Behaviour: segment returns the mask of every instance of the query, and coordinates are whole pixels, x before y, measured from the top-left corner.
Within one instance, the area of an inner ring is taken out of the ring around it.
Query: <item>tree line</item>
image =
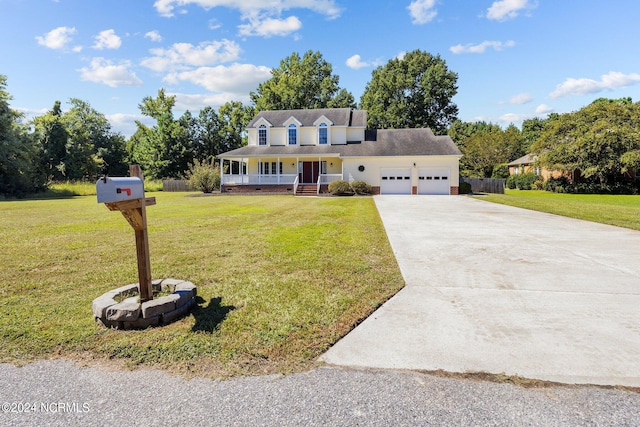
[[[535,166],[559,172],[566,176],[575,176],[577,171],[583,184],[593,184],[596,192],[620,184],[626,185],[625,192],[638,192],[637,174],[640,169],[640,103],[634,103],[631,98],[610,99],[600,98],[577,111],[563,114],[552,113],[545,119],[535,118],[523,121],[521,129],[511,125],[505,129],[493,124],[482,122],[468,123],[457,121],[450,127],[449,134],[464,154],[460,163],[462,176],[504,178],[508,177],[507,163],[528,154],[533,157]],[[574,182],[569,184],[574,186],[581,183]]]
[[[0,196],[18,196],[45,189],[50,182],[73,180],[92,180],[101,174],[124,175],[130,162],[140,164],[146,176],[154,179],[182,177],[195,162],[207,162],[215,156],[246,144],[245,128],[256,112],[264,110],[349,107],[368,110],[368,128],[412,128],[429,127],[438,135],[449,134],[462,152],[461,175],[479,177],[507,177],[506,163],[530,153],[536,154],[540,166],[561,170],[580,169],[584,177],[596,177],[601,180],[617,179],[619,174],[640,168],[639,138],[636,131],[640,105],[627,98],[620,100],[601,99],[577,112],[525,120],[520,129],[513,125],[503,129],[496,124],[483,122],[463,122],[457,119],[458,107],[452,100],[457,93],[457,73],[451,71],[441,57],[417,49],[374,69],[358,105],[351,93],[339,85],[339,78],[320,53],[309,50],[302,55],[294,52],[271,71],[271,77],[250,93],[251,106],[235,101],[227,103],[216,110],[208,106],[195,115],[187,111],[179,117],[174,117],[175,96],[168,96],[162,88],[155,97],[146,96],[138,106],[142,114],[155,120],[153,127],[137,121],[137,131],[128,139],[113,130],[105,116],[91,107],[88,102],[75,98],[69,100],[70,109],[64,112],[59,101],[45,114],[25,123],[21,114],[11,108],[6,76],[0,75]]]

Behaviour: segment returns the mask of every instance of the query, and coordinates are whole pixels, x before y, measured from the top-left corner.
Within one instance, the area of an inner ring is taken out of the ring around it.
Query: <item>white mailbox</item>
[[[98,203],[109,203],[144,198],[144,192],[143,181],[137,177],[105,177],[98,180],[96,184],[97,199]]]

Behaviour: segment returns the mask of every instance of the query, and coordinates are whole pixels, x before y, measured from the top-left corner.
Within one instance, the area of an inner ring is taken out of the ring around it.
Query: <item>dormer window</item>
[[[260,146],[264,146],[268,145],[267,140],[267,126],[263,124],[258,127],[258,142]]]
[[[319,124],[318,129],[318,142],[320,145],[324,145],[328,144],[328,129],[327,124],[323,122]]]
[[[288,145],[297,145],[297,141],[298,131],[296,124],[292,123],[288,126],[288,133],[287,131],[288,141]]]

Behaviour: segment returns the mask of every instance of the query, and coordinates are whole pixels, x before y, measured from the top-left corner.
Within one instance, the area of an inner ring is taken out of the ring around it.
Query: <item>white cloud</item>
[[[486,17],[491,20],[504,21],[517,17],[522,10],[537,8],[537,3],[531,3],[530,0],[500,0],[498,1],[494,1],[492,5],[487,9]]]
[[[240,1],[236,0],[156,0],[154,6],[159,14],[166,17],[170,17],[174,15],[174,9],[177,7],[193,5],[200,6],[206,10],[217,7],[226,7],[239,10],[243,15],[250,16],[267,12],[271,16],[278,16],[284,11],[296,8],[308,9],[326,16],[330,18],[336,18],[340,15],[341,10],[336,4],[335,0],[272,0],[268,1],[260,0],[244,0]]]
[[[546,105],[545,104],[541,104],[535,109],[535,113],[538,115],[543,115],[548,114],[554,111],[554,108]]]
[[[373,65],[372,63],[362,61],[360,56],[359,54],[355,54],[346,60],[346,65],[350,68],[355,69],[355,70]]]
[[[201,110],[205,107],[210,106],[216,109],[228,102],[235,101],[239,101],[246,105],[251,102],[248,92],[242,95],[232,93],[194,94],[171,93],[170,96],[176,96],[176,102],[175,106],[176,110],[183,111],[189,110],[193,112]]]
[[[144,37],[149,39],[155,42],[160,42],[162,41],[162,37],[158,31],[154,30],[146,33],[145,33]]]
[[[100,32],[95,38],[95,43],[92,47],[97,50],[110,49],[117,49],[121,46],[122,42],[120,37],[116,35],[114,29],[108,29]]]
[[[413,0],[407,8],[412,18],[412,24],[423,24],[427,23],[431,21],[435,18],[437,14],[437,10],[435,8],[436,0]]]
[[[601,76],[601,80],[597,81],[592,79],[584,78],[577,79],[573,78],[568,78],[562,83],[557,85],[555,90],[548,95],[552,98],[557,98],[572,95],[583,95],[595,93],[605,90],[612,90],[620,88],[627,87],[640,82],[640,74],[637,73],[625,74],[613,71]]]
[[[100,57],[91,59],[90,68],[84,67],[79,70],[81,74],[81,80],[98,83],[102,83],[111,87],[126,86],[138,86],[142,85],[142,81],[133,72],[128,69],[130,66],[130,61],[124,61],[118,65],[114,64],[110,61]]]
[[[235,0],[156,0],[154,6],[160,15],[167,17],[174,16],[176,8],[180,8],[177,13],[186,13],[184,7],[192,5],[200,6],[206,10],[217,7],[225,7],[237,10],[241,13],[241,20],[248,22],[238,26],[240,35],[269,37],[274,36],[285,36],[294,33],[302,27],[302,23],[296,16],[282,17],[283,12],[293,9],[306,9],[324,15],[331,20],[340,16],[341,10],[336,4],[336,0],[245,0],[241,1]],[[220,26],[214,21],[212,25],[214,29]]]
[[[492,48],[496,51],[500,51],[506,48],[510,48],[515,46],[515,42],[511,40],[506,42],[496,41],[484,41],[481,43],[476,45],[470,44],[463,45],[459,44],[455,46],[450,47],[450,51],[455,54],[468,53],[484,53],[487,48]]]
[[[520,105],[528,103],[532,101],[532,98],[530,94],[526,93],[523,93],[512,96],[506,103],[511,104]]]
[[[222,24],[221,24],[214,18],[213,18],[209,20],[208,24],[208,28],[211,30],[215,30],[219,28],[221,28]]]
[[[121,133],[127,138],[133,135],[137,129],[136,120],[151,128],[156,122],[153,118],[140,114],[131,114],[117,113],[115,114],[106,114],[105,116],[110,123],[112,131]]]
[[[53,49],[64,49],[68,43],[72,42],[72,37],[70,37],[76,33],[75,27],[66,27],[62,26],[54,29],[47,33],[42,36],[37,36],[36,39],[39,44],[48,48]]]
[[[234,61],[238,59],[241,50],[238,44],[233,41],[224,39],[220,41],[211,41],[203,42],[196,46],[189,43],[178,43],[174,44],[168,49],[159,48],[149,50],[155,56],[141,60],[141,65],[156,71],[163,71],[183,69],[189,66],[205,66]]]
[[[291,16],[285,19],[269,18],[255,19],[253,18],[249,19],[249,23],[238,26],[240,35],[247,36],[260,36],[268,38],[272,36],[286,36],[298,30],[302,27],[302,23],[296,16]]]
[[[401,51],[396,55],[395,59],[399,60],[403,60],[407,53],[406,51]]]
[[[175,83],[179,81],[186,81],[203,87],[212,92],[228,92],[236,94],[246,94],[256,89],[259,84],[271,78],[271,69],[265,66],[257,66],[250,64],[240,64],[236,63],[228,66],[202,67],[193,70],[169,74],[164,80],[170,83]]]

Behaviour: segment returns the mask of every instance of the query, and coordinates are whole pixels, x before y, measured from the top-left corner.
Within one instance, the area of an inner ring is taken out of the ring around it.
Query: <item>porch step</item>
[[[304,185],[306,184],[301,184],[297,186],[296,196],[313,196],[317,195],[317,186],[316,184]]]

